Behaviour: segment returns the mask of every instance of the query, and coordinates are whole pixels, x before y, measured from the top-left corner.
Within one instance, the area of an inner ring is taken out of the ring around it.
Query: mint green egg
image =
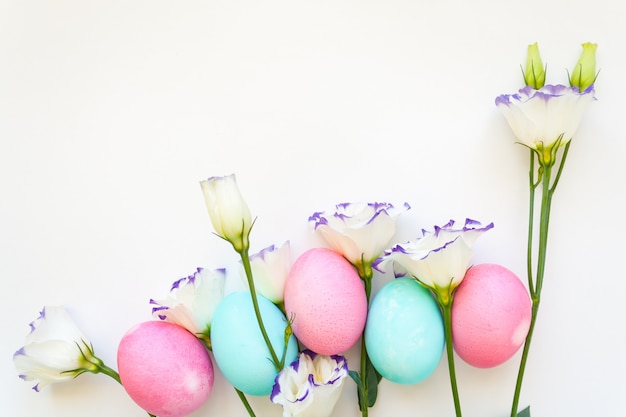
[[[258,325],[253,306],[250,293],[246,291],[228,294],[219,304],[214,314],[211,326],[210,337],[216,364],[226,379],[237,389],[247,394],[257,396],[265,396],[270,394],[274,384],[274,380],[278,372],[272,363],[271,356]],[[286,318],[279,308],[266,298],[258,295],[258,304],[266,331],[277,356],[280,361],[285,346],[284,339],[284,332],[287,322]],[[289,364],[297,359],[298,353],[297,341],[293,335],[288,340],[285,364]]]
[[[428,378],[437,367],[442,357],[445,341],[442,315],[434,298],[429,291],[411,278],[398,278],[384,285],[375,296],[371,303],[365,330],[365,342],[368,354],[373,365],[384,378],[399,384],[416,384]]]

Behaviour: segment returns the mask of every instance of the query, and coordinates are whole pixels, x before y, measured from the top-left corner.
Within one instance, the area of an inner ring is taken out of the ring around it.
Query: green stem
[[[264,340],[271,355],[272,361],[278,373],[282,368],[281,363],[272,345],[264,325],[261,313],[259,308],[257,295],[256,292],[247,248],[243,248],[242,250],[238,251],[240,255],[246,276],[250,290],[251,297],[257,321]],[[285,344],[285,349],[288,347]]]
[[[569,147],[569,141],[565,146],[563,155],[553,184],[551,182],[553,163],[545,163],[541,165],[537,183],[533,182],[534,168],[534,155],[532,155],[530,190],[529,238],[527,255],[529,287],[532,303],[531,323],[525,341],[519,368],[510,416],[516,417],[524,374],[539,308],[545,271],[548,236],[552,197],[563,169]],[[534,226],[533,212],[534,208],[534,191],[540,182],[542,186],[542,192],[539,225],[539,238],[537,254],[537,263],[535,280],[532,276],[532,230]]]
[[[541,209],[539,231],[539,243],[536,278],[535,294],[536,298],[540,297],[545,269],[545,265],[550,213],[553,190],[550,190],[551,166],[545,166],[544,170],[542,186],[542,192]]]
[[[363,388],[362,397],[361,411],[362,417],[368,417],[368,398],[369,394],[367,372],[367,356],[365,340],[364,335],[362,335],[361,342],[361,349],[360,372],[360,376]]]
[[[517,413],[524,373],[532,338],[533,332],[535,325],[539,303],[539,298],[533,300],[531,321],[528,334],[525,341],[521,360],[517,378],[515,391],[511,411],[511,417],[516,417]]]
[[[535,175],[534,169],[535,153],[531,148],[530,153],[529,187],[530,188],[528,233],[527,242],[527,274],[529,291],[531,295],[534,294],[534,285],[532,263],[533,241],[534,221],[535,191],[538,185],[535,181],[534,175]]]
[[[235,390],[247,411],[250,417],[256,417],[255,414],[243,392],[235,388]]]
[[[368,417],[369,401],[369,384],[367,360],[368,357],[365,340],[365,331],[363,331],[361,337],[360,376],[363,388],[362,397],[363,403],[360,408],[361,408],[362,417]],[[369,307],[371,292],[373,273],[371,266],[363,263],[356,266],[359,274],[364,283],[367,307]]]
[[[442,309],[444,324],[445,340],[448,364],[451,386],[454,402],[456,417],[460,417],[462,416],[455,371],[454,358],[454,352],[453,345],[451,312],[452,308],[452,297],[448,297],[448,300],[440,303]]]
[[[104,374],[112,378],[120,384],[122,384],[121,381],[119,374],[114,370],[103,363],[102,363],[97,367],[99,368],[99,372]]]

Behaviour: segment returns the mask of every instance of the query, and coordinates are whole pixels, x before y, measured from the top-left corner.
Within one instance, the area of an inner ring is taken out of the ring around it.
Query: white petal
[[[250,262],[256,291],[273,302],[278,303],[283,301],[285,284],[291,267],[291,255],[289,242],[286,242],[278,248],[271,246],[254,255],[250,256]],[[240,270],[240,275],[245,285],[248,285],[243,266]]]

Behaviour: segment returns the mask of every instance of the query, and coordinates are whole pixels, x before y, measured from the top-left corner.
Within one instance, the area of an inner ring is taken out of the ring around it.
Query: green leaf
[[[366,374],[364,379],[358,372],[351,370],[349,372],[350,377],[353,379],[357,386],[358,401],[360,410],[362,411],[374,405],[377,398],[377,390],[378,384],[382,378],[382,377],[375,369],[368,357],[366,360]]]
[[[530,406],[529,406],[522,410],[523,411],[518,412],[517,417],[529,417],[531,416],[530,411]]]
[[[359,409],[362,411],[367,407],[364,401],[364,386],[358,372],[354,371],[355,370],[350,370],[349,372],[349,376],[353,379],[357,386],[357,390],[358,398]]]
[[[360,378],[358,372],[357,372],[353,370],[349,370],[349,376],[353,379],[356,384],[358,389],[361,390],[362,390],[363,386]]]
[[[372,408],[375,403],[377,398],[377,390],[378,384],[383,377],[376,371],[368,356],[366,364],[367,368],[366,374],[367,396],[367,406]]]

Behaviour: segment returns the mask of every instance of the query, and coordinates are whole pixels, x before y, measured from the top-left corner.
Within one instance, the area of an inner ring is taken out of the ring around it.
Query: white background
[[[586,40],[599,43],[597,97],[577,132],[554,203],[544,296],[520,405],[532,405],[533,416],[622,416],[626,388],[626,337],[623,325],[624,243],[621,234],[626,172],[623,98],[626,94],[626,7],[616,0],[574,1],[295,1],[291,0],[151,1],[0,1],[0,257],[2,337],[0,356],[2,416],[145,416],[112,379],[92,374],[36,392],[15,373],[11,355],[22,345],[30,323],[44,304],[65,304],[104,360],[114,367],[119,338],[135,323],[150,319],[149,299],[165,296],[173,280],[192,273],[197,266],[218,267],[235,264],[235,253],[213,234],[198,182],[206,177],[234,173],[257,221],[252,237],[253,251],[290,239],[294,255],[323,242],[313,235],[307,217],[342,201],[409,201],[413,208],[400,218],[397,242],[416,237],[420,229],[468,216],[497,226],[477,241],[473,263],[498,262],[525,278],[528,152],[515,141],[493,98],[521,87],[521,70],[528,44],[538,40],[551,83],[564,83]],[[432,377],[417,386],[402,386],[384,381],[371,416],[454,416],[446,363],[444,359]],[[509,412],[519,355],[504,365],[490,370],[474,369],[457,360],[462,407],[467,417],[502,417]],[[234,392],[219,373],[210,399],[194,416],[246,416]],[[333,416],[359,416],[353,383],[349,382]],[[281,409],[262,397],[252,400],[258,416],[281,416]],[[376,288],[391,277],[376,276]],[[356,363],[357,349],[347,353]]]

